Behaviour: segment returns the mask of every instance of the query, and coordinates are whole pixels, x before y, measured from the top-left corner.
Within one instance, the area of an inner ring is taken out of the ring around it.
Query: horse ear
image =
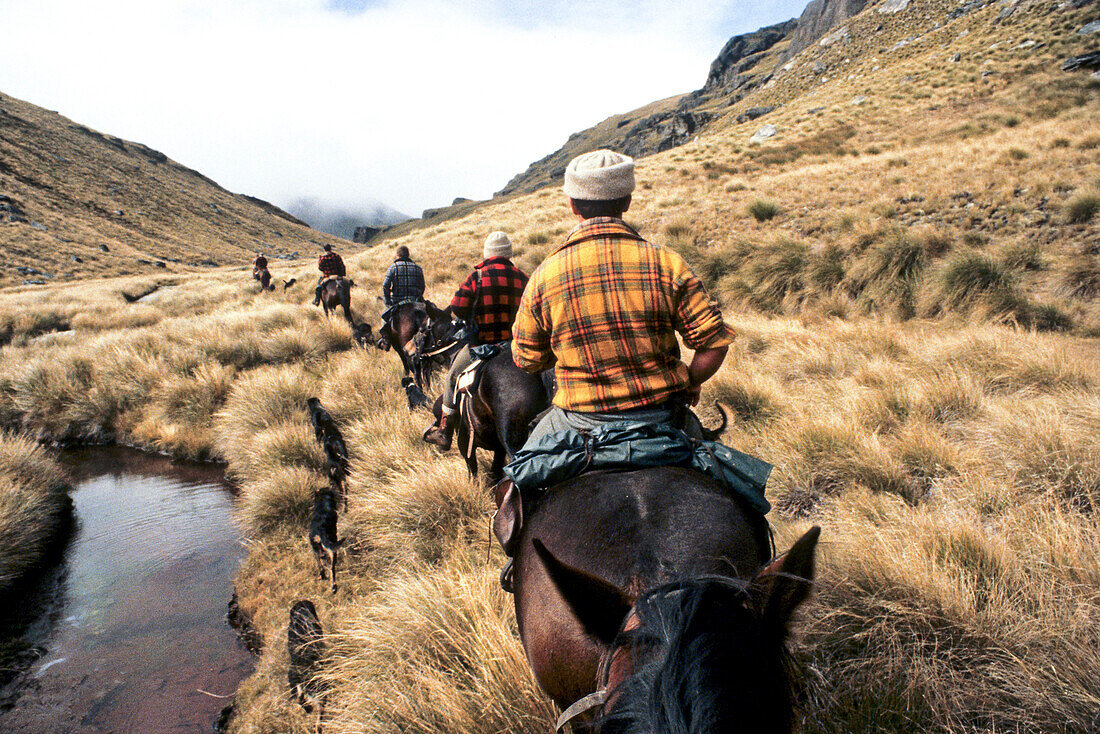
[[[813,586],[815,551],[821,528],[815,525],[809,530],[784,554],[758,572],[752,583],[763,618],[785,629],[795,609],[809,597]]]
[[[618,634],[633,605],[632,600],[618,588],[606,581],[586,572],[563,563],[554,556],[539,539],[533,539],[535,550],[546,569],[551,580],[587,632],[605,645],[610,645]]]

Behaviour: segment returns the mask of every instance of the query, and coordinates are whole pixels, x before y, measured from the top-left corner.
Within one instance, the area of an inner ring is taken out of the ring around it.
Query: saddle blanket
[[[553,486],[589,470],[628,470],[664,466],[682,466],[700,471],[721,484],[761,515],[767,514],[772,507],[763,493],[773,465],[716,442],[695,440],[670,425],[623,421],[607,423],[587,432],[565,430],[547,434],[519,451],[511,462],[504,467],[504,472],[523,492]]]
[[[398,308],[408,304],[412,304],[418,312],[427,313],[427,307],[424,301],[412,299],[406,299],[394,304],[386,309],[382,314],[382,319],[384,322],[388,322],[392,313]]]

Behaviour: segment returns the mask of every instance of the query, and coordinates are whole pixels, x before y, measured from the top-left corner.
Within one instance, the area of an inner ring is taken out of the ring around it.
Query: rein
[[[456,339],[443,347],[440,347],[428,352],[424,352],[419,355],[421,357],[429,357],[437,355],[447,351],[460,344],[460,340]]]
[[[579,699],[562,712],[556,722],[554,732],[557,734],[563,731],[577,717],[598,707],[602,707],[607,698],[607,692],[604,688]]]

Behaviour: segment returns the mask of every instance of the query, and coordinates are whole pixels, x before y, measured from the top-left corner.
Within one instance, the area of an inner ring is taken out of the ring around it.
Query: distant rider
[[[322,286],[326,279],[332,276],[346,277],[346,271],[345,265],[341,257],[333,251],[331,244],[325,244],[323,247],[324,252],[319,258],[317,266],[321,274],[315,290],[315,297],[313,305],[320,305]]]
[[[425,284],[423,272],[420,266],[411,260],[408,246],[402,245],[397,248],[394,261],[387,271],[382,285],[384,304],[389,308],[407,301],[422,302],[425,288]]]
[[[439,427],[431,426],[424,432],[423,439],[445,451],[450,448],[455,428],[456,398],[456,385],[459,375],[470,366],[473,360],[469,347],[479,344],[493,344],[510,341],[512,337],[512,326],[528,277],[511,262],[513,247],[505,232],[496,231],[487,236],[483,249],[483,257],[455,294],[450,305],[453,314],[471,325],[476,325],[476,332],[455,356],[447,375],[443,392],[442,414]]]
[[[252,265],[252,274],[254,279],[260,282],[262,288],[268,288],[270,283],[271,277],[268,268],[268,261],[264,253],[259,253],[254,259]]]

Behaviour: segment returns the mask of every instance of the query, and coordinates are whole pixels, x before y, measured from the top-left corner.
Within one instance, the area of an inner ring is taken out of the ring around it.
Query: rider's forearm
[[[701,385],[716,373],[721,366],[728,352],[728,346],[724,346],[715,348],[699,350],[695,352],[691,362],[688,367],[689,378],[693,387]]]

